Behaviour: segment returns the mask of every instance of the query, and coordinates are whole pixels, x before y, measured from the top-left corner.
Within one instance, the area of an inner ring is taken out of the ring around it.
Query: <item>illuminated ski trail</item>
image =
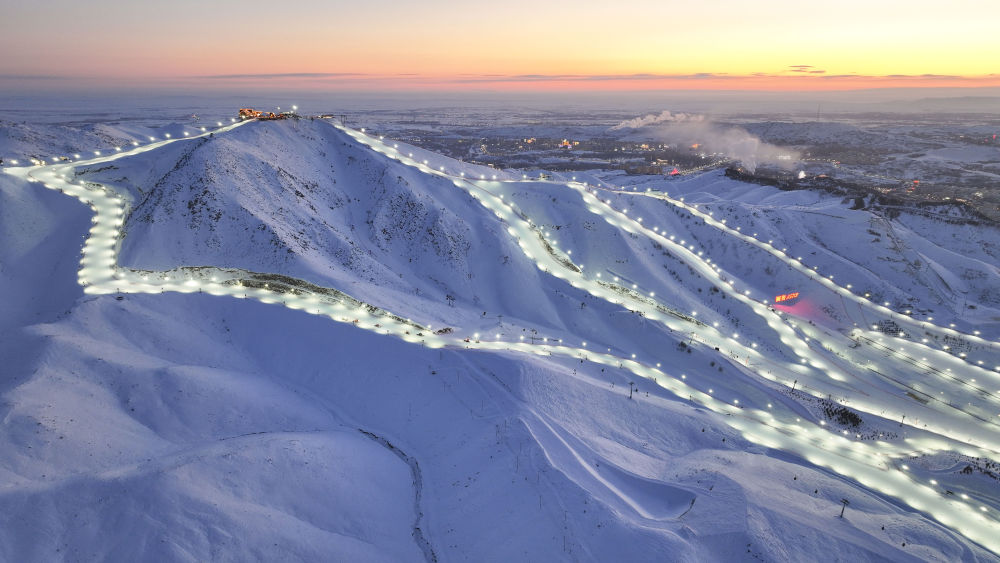
[[[443,168],[435,169],[426,162],[420,162],[391,149],[384,143],[377,144],[374,140],[360,132],[351,131],[345,128],[340,128],[356,139],[380,152],[411,166],[415,167],[426,173],[446,177],[453,181],[456,186],[468,189],[469,187],[479,188],[479,192],[469,189],[470,194],[479,199],[482,204],[491,210],[502,220],[508,224],[520,219],[511,207],[502,201],[502,196],[497,196],[489,192],[488,188],[490,183],[482,178],[478,180],[465,178],[464,175],[458,178],[445,172]],[[997,452],[998,444],[992,437],[992,432],[987,431],[981,432],[974,438],[968,437],[969,429],[963,429],[964,438],[956,436],[950,430],[940,428],[935,428],[943,435],[959,441],[978,442],[985,443],[990,451],[985,452],[979,448],[930,439],[910,440],[916,451],[928,452],[933,451],[957,451],[970,455],[991,457],[991,453]],[[551,262],[547,264],[538,264],[539,268],[567,281],[575,287],[584,288],[592,294],[618,304],[623,303],[622,298],[617,294],[610,295],[600,290],[600,285],[594,286],[595,282],[588,280],[581,280],[579,275],[572,279],[566,274],[568,257],[563,256],[561,269],[557,267],[553,268]],[[532,228],[524,229],[523,225],[519,231],[510,227],[509,234],[517,237],[520,245],[526,256],[540,262],[545,255],[550,249],[539,248],[534,242],[536,237],[532,235]],[[841,468],[819,461],[815,456],[803,454],[805,458],[814,463],[828,467],[839,473],[851,476],[866,486],[870,486],[900,499],[901,493],[891,486],[887,488],[880,488],[872,485],[873,479],[871,474],[864,471],[848,472],[843,472]],[[862,455],[867,459],[875,459],[885,451],[894,449],[886,444],[879,444],[879,451],[838,436],[837,438],[853,444],[863,450],[869,450]],[[802,343],[788,327],[779,321],[775,324],[769,323],[776,330],[782,332],[782,341],[787,345]],[[783,444],[771,442],[768,438],[754,434],[744,427],[744,434],[753,441],[782,449],[788,449],[787,442]],[[795,350],[799,355],[812,358],[811,365],[816,368],[821,369],[828,367],[818,358],[806,346]],[[653,311],[640,306],[648,316],[660,321],[670,328],[676,330],[676,324],[669,319],[657,314]],[[747,299],[745,302],[759,314],[764,315],[772,312],[762,303]],[[645,228],[633,222],[629,223],[618,222],[618,226],[629,232],[641,232]],[[914,508],[926,511],[928,505],[914,497],[908,497],[907,503],[911,500],[916,501],[911,504]],[[936,517],[941,522],[953,527],[961,519],[954,519],[948,516]],[[643,233],[647,236],[660,237],[660,242],[669,245],[670,240],[666,240],[661,233],[652,233],[647,230]],[[866,405],[868,411],[886,411],[885,405],[877,404]],[[599,205],[601,202],[591,194],[584,196],[588,203],[592,205]],[[701,268],[703,275],[706,271],[718,276],[718,268],[712,269],[707,264]],[[914,487],[925,493],[933,489],[913,482]],[[567,183],[567,184],[586,193],[586,185]],[[642,302],[635,299],[630,299],[630,307]],[[494,197],[492,201],[488,200],[481,192],[485,192]],[[650,378],[649,374],[641,374],[637,370],[629,369],[634,373]],[[940,493],[934,492],[935,500],[940,500]],[[908,477],[896,477],[897,480],[907,481]],[[816,430],[824,434],[830,434],[820,428]],[[580,273],[579,267],[569,270]],[[988,537],[988,533],[977,537],[984,538]],[[610,217],[618,212],[611,212]],[[987,528],[994,524],[988,523]],[[694,250],[688,247],[688,251]],[[980,514],[974,516],[980,518]]]
[[[720,415],[719,419],[756,444],[795,453],[810,462],[850,478],[926,514],[993,551],[1000,553],[999,527],[994,511],[962,500],[945,498],[939,490],[911,478],[905,471],[894,467],[894,461],[917,452],[956,451],[963,447],[943,440],[922,439],[903,446],[881,441],[871,444],[852,440],[794,417],[794,413],[732,404],[693,387],[657,367],[629,358],[594,352],[584,347],[525,343],[435,334],[427,327],[397,317],[345,296],[313,291],[292,285],[297,293],[277,291],[261,280],[272,274],[256,274],[242,270],[211,268],[179,268],[165,273],[125,269],[117,265],[123,219],[128,204],[127,197],[103,185],[68,181],[64,172],[75,167],[106,162],[198,136],[159,142],[105,157],[65,165],[7,168],[7,173],[57,189],[90,205],[95,212],[94,225],[84,246],[79,280],[89,294],[126,293],[198,292],[259,300],[319,315],[426,346],[562,357],[620,368],[651,381],[676,396],[702,406]],[[744,346],[701,323],[686,321],[660,312],[646,300],[614,291],[573,271],[568,258],[554,256],[539,233],[488,190],[488,182],[448,176],[457,186],[467,190],[508,225],[508,234],[518,237],[523,251],[539,268],[603,299],[621,304],[626,300],[656,315],[667,327],[697,327],[706,340]],[[429,173],[447,175],[415,161],[393,157]],[[822,369],[827,366],[807,348],[800,353],[811,358],[812,367]],[[243,124],[237,123],[215,131],[225,132]],[[366,136],[342,128],[360,141]]]
[[[681,199],[675,199],[664,193],[656,192],[634,192],[622,191],[623,194],[648,197],[665,201],[702,219],[706,224],[742,241],[765,251],[779,259],[785,264],[842,297],[909,328],[914,333],[921,330],[936,333],[942,336],[961,338],[993,350],[1000,350],[1000,342],[988,340],[975,333],[971,334],[935,324],[930,320],[919,320],[869,300],[862,295],[855,294],[850,286],[842,286],[834,282],[833,278],[820,275],[815,268],[810,268],[803,264],[800,258],[789,256],[786,252],[775,247],[770,241],[766,242],[728,226],[724,220],[720,221],[714,218],[711,213],[706,213],[695,206],[687,204]],[[995,367],[1000,372],[1000,364]]]
[[[428,174],[446,178],[469,193],[507,225],[509,234],[516,238],[524,254],[542,270],[598,298],[643,312],[644,317],[661,323],[675,333],[693,333],[701,343],[717,348],[725,359],[737,349],[753,372],[762,377],[792,387],[801,379],[808,378],[808,386],[804,382],[797,387],[816,397],[847,394],[853,409],[890,419],[918,418],[929,422],[926,429],[969,446],[955,446],[968,455],[993,457],[1000,452],[1000,440],[995,429],[977,423],[984,420],[964,411],[936,402],[925,405],[915,404],[905,397],[881,393],[877,400],[859,394],[847,376],[816,354],[805,341],[769,307],[735,288],[735,279],[721,284],[724,291],[762,317],[779,336],[782,343],[799,357],[801,363],[782,362],[757,352],[754,345],[748,347],[734,337],[727,337],[712,327],[663,312],[652,298],[636,295],[602,281],[584,276],[582,270],[544,241],[543,234],[499,195],[494,194],[490,188],[499,186],[502,180],[472,179],[451,174],[442,167],[434,168],[426,160],[421,161],[359,131],[338,127],[353,138],[379,152]],[[686,247],[664,233],[653,231],[590,193],[585,184],[570,182],[564,184],[580,193],[591,212],[601,215],[610,224],[627,232],[648,237],[671,249],[705,278],[723,280],[722,270],[695,253],[693,245]],[[935,422],[935,415],[945,415],[950,422]],[[961,420],[950,418],[959,413]],[[990,419],[988,426],[998,426]]]

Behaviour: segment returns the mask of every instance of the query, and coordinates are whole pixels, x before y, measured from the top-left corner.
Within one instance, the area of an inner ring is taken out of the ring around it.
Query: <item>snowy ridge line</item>
[[[153,150],[178,141],[196,139],[231,130],[246,123],[237,122],[213,131],[190,137],[163,140],[110,155],[76,162],[72,165],[64,164],[31,167],[7,168],[5,172],[31,182],[40,182],[48,188],[57,190],[78,199],[91,207],[95,214],[92,227],[83,247],[79,280],[86,293],[100,293],[106,284],[112,284],[124,277],[125,271],[117,267],[117,259],[120,248],[120,239],[127,203],[124,195],[106,186],[94,183],[81,184],[67,181],[66,172],[80,166],[104,163]]]
[[[17,159],[6,156],[0,157],[0,167],[26,167],[29,163],[33,166],[46,166],[46,157],[51,159],[51,166],[63,163],[83,163],[91,159],[85,157],[78,153],[72,153],[72,156],[62,155],[63,156],[38,157],[30,155]],[[163,133],[163,141],[180,140],[202,136],[212,133],[204,126],[190,126],[203,134],[196,133],[194,137],[190,137],[191,133],[187,130],[182,130],[182,136],[175,139],[168,133]],[[132,140],[125,144],[104,149],[106,151],[115,151],[110,154],[123,153],[127,146],[137,147],[141,146],[140,141]],[[102,150],[83,151],[88,153],[92,152],[94,156],[102,156]],[[141,142],[158,143],[157,137],[148,137],[148,141]],[[224,125],[223,121],[217,121],[217,127],[221,129]],[[231,122],[238,123],[235,118],[230,118]]]
[[[779,422],[770,411],[740,408],[687,385],[658,369],[631,359],[605,354],[591,355],[586,348],[498,341],[494,342],[455,338],[432,334],[410,335],[411,325],[373,315],[365,307],[358,307],[346,318],[343,311],[328,311],[330,318],[372,330],[382,321],[390,325],[385,331],[414,344],[418,342],[431,347],[451,346],[492,351],[508,350],[546,356],[559,356],[619,367],[641,377],[649,379],[679,397],[698,403],[723,416],[722,420],[754,442],[765,446],[793,452],[813,463],[854,479],[865,486],[896,498],[1000,554],[997,522],[968,505],[956,499],[941,503],[940,491],[914,481],[902,471],[892,471],[881,462],[872,466],[873,460],[890,457],[871,446],[836,435],[818,427],[812,432],[798,424]],[[194,279],[172,280],[167,274],[159,287],[131,278],[143,272],[128,272],[115,265],[126,201],[120,195],[107,195],[108,187],[97,185],[83,186],[71,183],[56,173],[65,170],[65,166],[34,170],[49,178],[46,187],[60,190],[89,204],[95,209],[97,222],[90,236],[104,242],[100,245],[88,241],[80,276],[87,293],[111,293],[118,291],[137,293],[157,293],[165,290],[191,292],[201,289],[215,290],[239,298],[232,285],[215,282],[207,283]],[[278,304],[281,295],[266,286],[244,288],[243,297]],[[284,295],[286,307],[303,309],[311,313],[315,300]],[[554,262],[553,257],[542,251],[541,242],[534,236],[527,238],[540,257]],[[552,274],[573,283],[579,279],[570,280],[557,265]],[[879,443],[883,449],[897,449],[889,443]],[[317,314],[324,314],[321,302],[315,310]],[[24,172],[25,179],[35,179]],[[485,204],[487,198],[477,198]],[[92,164],[103,160],[91,159]]]
[[[623,305],[628,299],[631,308],[642,310],[646,317],[661,323],[673,332],[687,333],[692,327],[683,328],[672,318],[629,293],[609,291],[604,283],[582,277],[582,268],[567,269],[565,260],[557,260],[540,244],[532,223],[522,218],[512,205],[488,189],[500,181],[476,180],[447,173],[443,166],[437,169],[400,152],[397,144],[391,148],[380,138],[379,142],[360,132],[337,126],[341,130],[376,151],[428,174],[446,178],[478,200],[508,226],[508,233],[517,240],[524,254],[535,262],[539,269],[611,303]],[[743,371],[743,366],[731,361],[740,357],[729,349],[722,351],[722,346],[735,347],[743,351],[747,364],[754,360],[757,375],[792,388],[799,377],[813,375],[812,386],[803,386],[814,396],[820,398],[856,390],[829,385],[830,381],[847,382],[846,375],[828,370],[827,366],[791,328],[781,322],[780,316],[765,305],[735,291],[733,281],[723,285],[735,297],[751,307],[755,313],[765,318],[772,329],[779,333],[783,344],[794,349],[805,365],[782,363],[756,353],[733,338],[729,339],[708,326],[695,326],[692,331],[701,341],[717,348],[725,359]],[[970,421],[952,421],[950,426],[961,427],[962,432],[938,423],[930,431],[973,447],[957,446],[962,450],[993,458],[1000,450],[1000,443],[992,430],[976,425],[971,429],[963,427]],[[853,398],[852,407],[876,416],[916,420],[912,415],[914,406],[905,401],[905,397],[883,396],[882,400],[894,404],[896,411],[882,403]],[[658,238],[662,244],[674,247],[676,243],[642,225],[641,219],[633,221],[621,213],[606,206],[605,220],[628,232]],[[714,270],[693,253],[693,245],[687,249],[680,245],[689,263],[718,277],[721,269],[716,266]],[[591,195],[589,210],[596,213],[606,204]],[[556,182],[580,190],[587,198],[586,184]],[[932,408],[939,407],[937,414],[949,414],[955,408],[934,403]],[[774,371],[785,374],[783,378],[774,375]],[[969,416],[967,412],[958,409],[959,414]]]
[[[711,214],[706,214],[695,206],[689,205],[682,200],[671,198],[667,193],[651,192],[629,192],[621,189],[622,194],[643,196],[662,200],[702,218],[706,224],[765,251],[782,260],[785,264],[819,282],[835,293],[890,319],[907,325],[914,329],[929,330],[947,336],[964,338],[993,349],[1000,349],[1000,343],[985,339],[979,335],[966,333],[948,327],[944,327],[927,320],[921,321],[873,302],[852,292],[849,287],[840,286],[831,279],[820,275],[815,269],[808,268],[798,259],[792,257],[770,244],[736,230],[713,218]]]

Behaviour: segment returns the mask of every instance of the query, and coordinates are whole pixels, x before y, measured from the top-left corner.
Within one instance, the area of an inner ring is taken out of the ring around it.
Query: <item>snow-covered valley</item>
[[[8,165],[0,178],[0,329],[3,363],[0,438],[0,558],[7,560],[716,560],[991,560],[1000,552],[998,476],[1000,391],[1000,234],[995,229],[907,214],[888,219],[827,195],[744,184],[713,171],[677,179],[632,180],[616,172],[557,175],[545,181],[469,164],[324,120],[248,122],[202,131],[175,125],[150,133],[139,127],[72,133],[95,148],[81,157],[34,166]],[[54,135],[6,140],[26,153],[61,152]],[[775,295],[792,293],[790,304],[774,304]]]

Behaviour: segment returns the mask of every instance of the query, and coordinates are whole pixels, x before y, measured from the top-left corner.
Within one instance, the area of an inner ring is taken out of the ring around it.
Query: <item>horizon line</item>
[[[444,74],[339,72],[298,72],[211,74],[178,76],[110,76],[39,74],[0,74],[0,80],[18,83],[23,87],[34,83],[41,88],[75,84],[88,90],[97,85],[124,87],[250,87],[255,83],[264,88],[295,87],[307,90],[323,89],[349,91],[367,90],[472,92],[481,91],[564,92],[590,92],[680,90],[777,92],[842,92],[866,90],[904,89],[908,90],[948,88],[971,89],[1000,87],[1000,73],[970,76],[941,74],[893,74],[877,75],[850,73],[830,73],[808,70],[808,65],[796,65],[795,69],[785,73],[762,73],[740,74],[704,72],[671,74],[667,73],[591,74],[572,73],[486,74],[466,73]]]

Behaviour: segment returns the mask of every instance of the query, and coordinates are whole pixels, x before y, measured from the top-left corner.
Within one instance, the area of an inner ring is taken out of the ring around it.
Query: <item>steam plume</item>
[[[741,128],[733,127],[725,128],[713,123],[704,116],[695,114],[674,113],[664,111],[659,114],[652,114],[624,121],[612,127],[611,131],[643,129],[643,134],[653,139],[673,145],[686,146],[697,144],[702,151],[709,153],[721,153],[731,159],[739,161],[744,168],[753,173],[760,164],[776,164],[786,168],[800,157],[796,151],[769,144]]]

